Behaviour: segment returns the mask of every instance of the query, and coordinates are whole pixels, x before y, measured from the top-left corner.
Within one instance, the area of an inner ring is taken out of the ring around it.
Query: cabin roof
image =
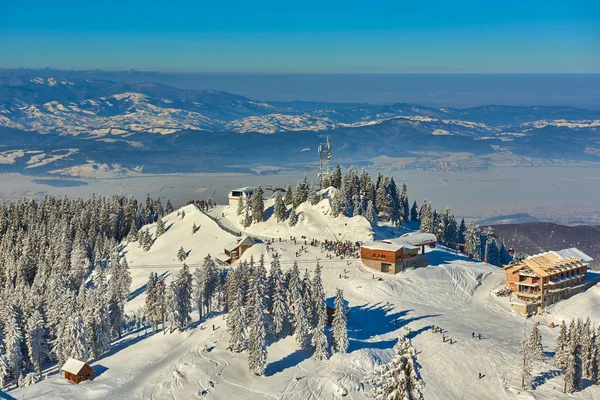
[[[362,245],[362,247],[367,249],[374,250],[392,251],[395,252],[402,249],[404,247],[401,245],[377,241],[373,241]]]
[[[69,373],[77,375],[86,364],[85,362],[76,359],[70,358],[65,362],[65,363],[61,369],[63,371],[69,372]]]

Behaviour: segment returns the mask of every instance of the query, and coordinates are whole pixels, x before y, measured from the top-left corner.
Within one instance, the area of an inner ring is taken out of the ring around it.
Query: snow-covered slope
[[[41,383],[8,393],[16,399],[196,399],[206,395],[210,399],[342,399],[340,393],[348,391],[347,399],[368,399],[366,378],[376,365],[389,360],[398,335],[407,333],[412,339],[425,383],[424,399],[454,400],[473,399],[594,399],[600,397],[600,387],[586,384],[582,392],[571,395],[562,394],[562,377],[549,360],[534,363],[535,390],[526,392],[520,390],[519,347],[524,324],[528,330],[533,321],[524,319],[510,310],[507,299],[493,296],[490,292],[503,284],[504,272],[485,263],[471,261],[453,251],[442,248],[427,249],[429,267],[403,272],[394,276],[378,273],[362,265],[359,260],[328,258],[320,248],[310,246],[297,257],[296,253],[304,244],[302,240],[295,243],[283,237],[272,246],[280,256],[283,269],[287,270],[296,260],[301,268],[313,272],[317,261],[323,265],[323,279],[327,296],[331,298],[337,288],[343,289],[349,308],[349,355],[336,355],[325,361],[315,361],[308,352],[299,350],[292,337],[269,343],[266,377],[257,377],[247,373],[247,355],[228,352],[228,336],[222,315],[217,315],[193,325],[183,333],[146,335],[143,330],[126,336],[103,358],[92,363],[98,374],[94,381],[75,385],[66,382],[61,376],[53,374]],[[206,254],[219,252],[233,238],[192,206],[186,206],[184,220],[173,213],[164,218],[168,231],[155,241],[150,251],[144,252],[134,244],[125,244],[124,253],[128,259],[133,277],[132,299],[126,307],[129,312],[141,306],[144,299],[143,286],[150,271],[171,276],[183,265],[174,258],[180,245],[190,253],[186,263],[193,266],[200,263]],[[596,303],[599,287],[565,301],[547,316],[533,319],[544,322],[588,314],[598,322],[600,310]],[[299,224],[294,234],[312,236],[333,222],[326,217],[316,218],[319,205],[313,210],[303,210],[311,219],[311,224]],[[557,332],[544,324],[540,327],[545,352],[552,352]],[[248,230],[274,239],[280,236],[276,226],[266,222]],[[257,244],[244,254],[244,258],[264,256],[267,263],[272,260],[273,250],[267,252],[265,244]],[[440,334],[431,332],[431,325],[442,327],[447,338],[452,338],[454,344],[443,342]],[[226,207],[210,214],[226,212],[224,222],[231,217]],[[191,230],[194,223],[201,228],[193,236]],[[481,340],[472,337],[472,332],[483,334]],[[478,372],[485,376],[478,380]]]

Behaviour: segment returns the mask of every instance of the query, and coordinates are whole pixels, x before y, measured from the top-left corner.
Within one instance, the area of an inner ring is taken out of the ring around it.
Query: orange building
[[[407,268],[411,268],[423,267],[427,265],[426,257],[424,253],[424,245],[434,246],[436,242],[435,236],[431,234],[413,233],[415,234],[406,234],[399,238],[371,242],[361,246],[361,261],[369,267],[385,273],[395,274]],[[423,248],[420,256],[419,252],[419,247]]]
[[[577,249],[573,248],[559,251],[552,251],[531,256],[503,267],[506,272],[506,282],[512,291],[511,306],[521,314],[527,316],[541,313],[544,308],[561,300],[581,291],[585,288],[584,283],[586,279],[588,262],[593,259]]]

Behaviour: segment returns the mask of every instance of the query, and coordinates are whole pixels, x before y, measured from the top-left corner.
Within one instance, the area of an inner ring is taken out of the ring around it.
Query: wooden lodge
[[[65,363],[61,369],[64,373],[64,378],[75,384],[78,384],[83,381],[88,380],[93,380],[93,374],[94,370],[87,363],[71,358],[69,358]]]
[[[414,233],[404,235],[398,238],[371,242],[361,246],[361,260],[366,266],[385,273],[395,274],[408,268],[415,268],[427,266],[427,261],[424,252],[425,245],[433,246],[437,241],[435,235],[426,233]],[[419,247],[422,251],[419,255]]]
[[[520,261],[517,261],[503,267],[506,272],[506,282],[512,291],[511,300],[511,307],[524,316],[542,313],[544,308],[585,289],[588,262],[592,260],[589,256],[575,248],[558,251],[551,251],[528,257]]]
[[[217,259],[222,262],[230,265],[240,259],[243,254],[248,248],[252,247],[254,243],[252,239],[245,235],[241,236],[241,237],[227,245],[224,249],[224,252],[216,255]]]

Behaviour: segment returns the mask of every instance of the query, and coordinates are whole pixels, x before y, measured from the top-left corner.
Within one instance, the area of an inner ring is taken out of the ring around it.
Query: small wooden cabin
[[[222,262],[228,264],[232,264],[239,259],[248,248],[252,247],[254,243],[252,239],[245,235],[237,239],[233,242],[228,245],[224,248],[224,252],[216,255],[216,258]]]
[[[94,370],[87,363],[71,358],[69,358],[65,363],[61,369],[64,373],[64,377],[71,382],[77,384],[82,381],[89,380],[93,380],[93,374]]]

